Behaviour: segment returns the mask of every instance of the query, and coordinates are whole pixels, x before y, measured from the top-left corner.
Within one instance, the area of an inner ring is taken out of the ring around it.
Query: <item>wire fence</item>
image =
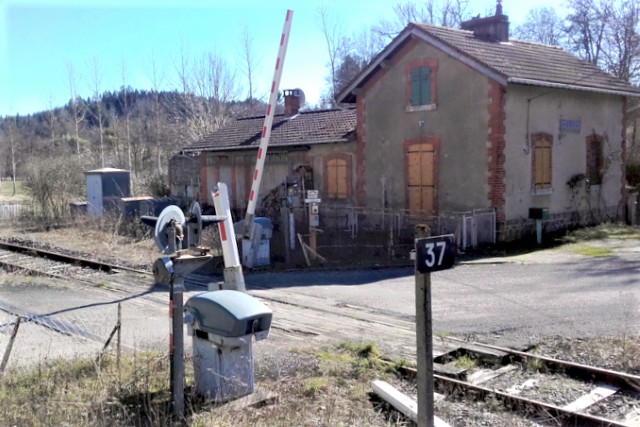
[[[0,376],[7,370],[33,366],[60,358],[89,357],[100,357],[107,351],[119,359],[121,348],[121,304],[98,307],[77,308],[39,315],[5,303],[0,304],[0,353],[2,360],[0,367]]]

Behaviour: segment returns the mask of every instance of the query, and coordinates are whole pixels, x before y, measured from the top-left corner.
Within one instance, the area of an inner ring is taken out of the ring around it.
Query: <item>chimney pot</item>
[[[288,89],[283,91],[284,95],[284,117],[290,117],[298,114],[300,107],[300,89]]]
[[[509,23],[508,16],[503,14],[501,0],[497,0],[495,15],[483,18],[476,17],[461,23],[461,29],[466,30],[473,31],[475,37],[482,39],[503,42],[507,42],[509,39]]]

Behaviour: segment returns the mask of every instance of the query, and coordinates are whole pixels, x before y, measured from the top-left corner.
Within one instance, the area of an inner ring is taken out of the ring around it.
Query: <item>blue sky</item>
[[[0,0],[0,116],[10,114],[28,114],[65,104],[70,96],[67,63],[75,70],[78,94],[86,98],[93,93],[92,77],[93,63],[99,64],[100,91],[117,90],[122,84],[122,67],[124,63],[127,84],[135,88],[148,89],[152,87],[151,68],[152,56],[158,69],[162,70],[162,87],[168,90],[179,88],[175,69],[182,46],[188,57],[196,57],[210,51],[225,59],[230,68],[236,71],[238,84],[245,83],[241,68],[241,29],[246,25],[253,39],[252,47],[258,64],[254,81],[257,95],[265,97],[272,78],[279,40],[287,8],[294,11],[291,34],[280,89],[302,88],[311,104],[316,104],[325,85],[327,50],[318,22],[317,11],[323,0],[109,0]],[[391,16],[394,0],[324,0],[332,18],[342,20],[347,35],[376,24],[380,19]],[[504,12],[510,16],[512,26],[522,21],[530,8],[540,5],[555,5],[550,1],[520,0],[503,0]],[[495,7],[495,0],[471,0],[474,15]]]

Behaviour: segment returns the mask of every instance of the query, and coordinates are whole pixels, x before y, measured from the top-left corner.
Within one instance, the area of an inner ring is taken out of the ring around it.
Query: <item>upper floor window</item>
[[[552,191],[552,136],[545,133],[532,134],[532,160],[533,192],[539,194],[544,194]]]
[[[586,146],[587,158],[586,173],[588,181],[590,185],[598,185],[602,183],[604,162],[604,142],[602,137],[594,134],[586,138],[587,148]]]
[[[406,80],[406,111],[412,111],[431,110],[436,108],[436,83],[437,63],[437,59],[419,59],[421,60],[412,61],[406,64],[405,68]]]
[[[410,105],[412,106],[427,105],[431,104],[431,68],[425,66],[421,66],[412,69],[410,73],[410,88],[411,86]]]

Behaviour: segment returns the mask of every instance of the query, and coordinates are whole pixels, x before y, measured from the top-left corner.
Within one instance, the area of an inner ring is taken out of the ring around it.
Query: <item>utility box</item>
[[[252,246],[255,253],[255,258],[251,267],[270,266],[270,240],[273,234],[273,223],[269,218],[263,217],[254,217],[254,227],[256,227],[254,241],[242,239],[242,247],[241,249],[243,253],[250,251]],[[234,224],[234,231],[237,236],[242,236],[244,233],[244,219]]]
[[[131,192],[130,187],[130,176],[129,171],[111,168],[102,168],[85,172],[86,178],[87,206],[87,214],[94,216],[101,216],[105,210],[114,209],[116,208],[121,197],[129,197]]]
[[[547,220],[549,217],[549,212],[548,208],[530,208],[529,211],[529,219],[543,220]]]
[[[226,402],[253,393],[254,389],[254,366],[252,354],[252,337],[257,341],[268,337],[273,312],[257,299],[243,292],[231,290],[220,290],[197,295],[189,299],[185,305],[188,319],[187,324],[189,334],[193,337],[193,359],[196,394],[217,402]]]

